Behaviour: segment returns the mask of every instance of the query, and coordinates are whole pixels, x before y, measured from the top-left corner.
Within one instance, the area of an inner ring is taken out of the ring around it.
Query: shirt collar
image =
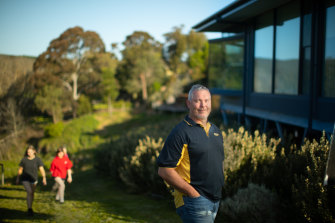
[[[189,117],[189,115],[185,115],[187,116],[184,118],[184,120],[188,125],[193,126],[199,125],[200,126],[204,128],[205,128],[207,127],[208,129],[208,125],[211,126],[211,124],[208,120],[207,125],[207,126],[204,126],[195,122],[194,120]]]

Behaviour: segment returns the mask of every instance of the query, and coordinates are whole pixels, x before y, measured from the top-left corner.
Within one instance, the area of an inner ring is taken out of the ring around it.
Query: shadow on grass
[[[46,214],[34,212],[34,216],[28,216],[28,213],[23,211],[21,211],[5,208],[0,208],[0,211],[1,215],[0,220],[3,219],[12,220],[16,219],[15,220],[21,219],[21,220],[25,219],[26,220],[46,220],[51,218],[53,216]]]
[[[19,197],[15,197],[9,196],[11,197],[7,196],[0,195],[0,199],[12,199],[23,200],[27,200],[25,198]]]
[[[24,189],[20,187],[0,187],[0,190],[13,191],[24,191]],[[20,184],[19,186],[21,186]]]
[[[127,222],[140,222],[155,223],[159,222],[174,223],[180,222],[179,218],[175,212],[173,203],[171,199],[155,198],[147,194],[131,194],[126,191],[124,186],[108,177],[96,172],[93,168],[89,170],[80,172],[73,175],[73,183],[66,185],[65,203],[68,201],[84,201],[93,204],[97,204],[99,210],[103,209],[103,212],[108,214],[114,220],[118,219]]]

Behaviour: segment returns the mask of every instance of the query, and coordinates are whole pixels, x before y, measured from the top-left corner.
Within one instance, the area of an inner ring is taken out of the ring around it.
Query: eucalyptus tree
[[[192,30],[187,34],[182,33],[183,26],[179,27],[174,27],[172,31],[164,35],[166,39],[163,49],[164,49],[163,54],[164,58],[170,69],[173,73],[174,77],[174,81],[180,85],[186,85],[200,80],[204,78],[207,67],[208,59],[208,42],[206,36],[202,33],[198,33]]]
[[[81,93],[86,94],[96,88],[101,80],[101,74],[94,69],[94,64],[96,56],[105,52],[105,46],[98,34],[92,31],[85,31],[80,27],[74,27],[68,29],[57,38],[51,41],[49,46],[46,51],[39,55],[34,64],[34,81],[37,88],[41,90],[46,85],[53,85],[64,88],[71,93],[72,100],[74,105],[79,98]]]
[[[111,114],[112,110],[112,103],[118,96],[120,87],[118,82],[116,78],[115,78],[117,66],[118,66],[119,62],[117,58],[114,53],[103,53],[105,54],[100,54],[96,59],[95,65],[97,66],[97,71],[98,69],[101,73],[101,77],[102,79],[99,86],[99,94],[106,103],[107,101],[108,109],[108,110]]]
[[[146,103],[155,100],[152,96],[156,92],[160,90],[165,77],[165,65],[162,59],[162,45],[146,32],[136,31],[127,37],[123,44],[125,48],[122,51],[122,58],[117,77],[123,90],[129,93],[135,99],[142,99]]]

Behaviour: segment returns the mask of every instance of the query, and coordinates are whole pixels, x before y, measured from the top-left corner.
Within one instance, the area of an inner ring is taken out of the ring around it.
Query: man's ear
[[[187,107],[190,108],[190,102],[187,98],[186,103]]]

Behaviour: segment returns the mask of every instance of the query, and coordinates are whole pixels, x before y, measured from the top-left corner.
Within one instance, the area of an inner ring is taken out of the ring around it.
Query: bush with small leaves
[[[263,185],[258,185],[250,183],[247,188],[243,188],[239,189],[237,193],[233,196],[225,199],[221,202],[220,207],[220,213],[223,217],[224,222],[235,223],[257,223],[273,223],[277,222],[278,216],[278,208],[277,208],[280,204],[277,195]]]

